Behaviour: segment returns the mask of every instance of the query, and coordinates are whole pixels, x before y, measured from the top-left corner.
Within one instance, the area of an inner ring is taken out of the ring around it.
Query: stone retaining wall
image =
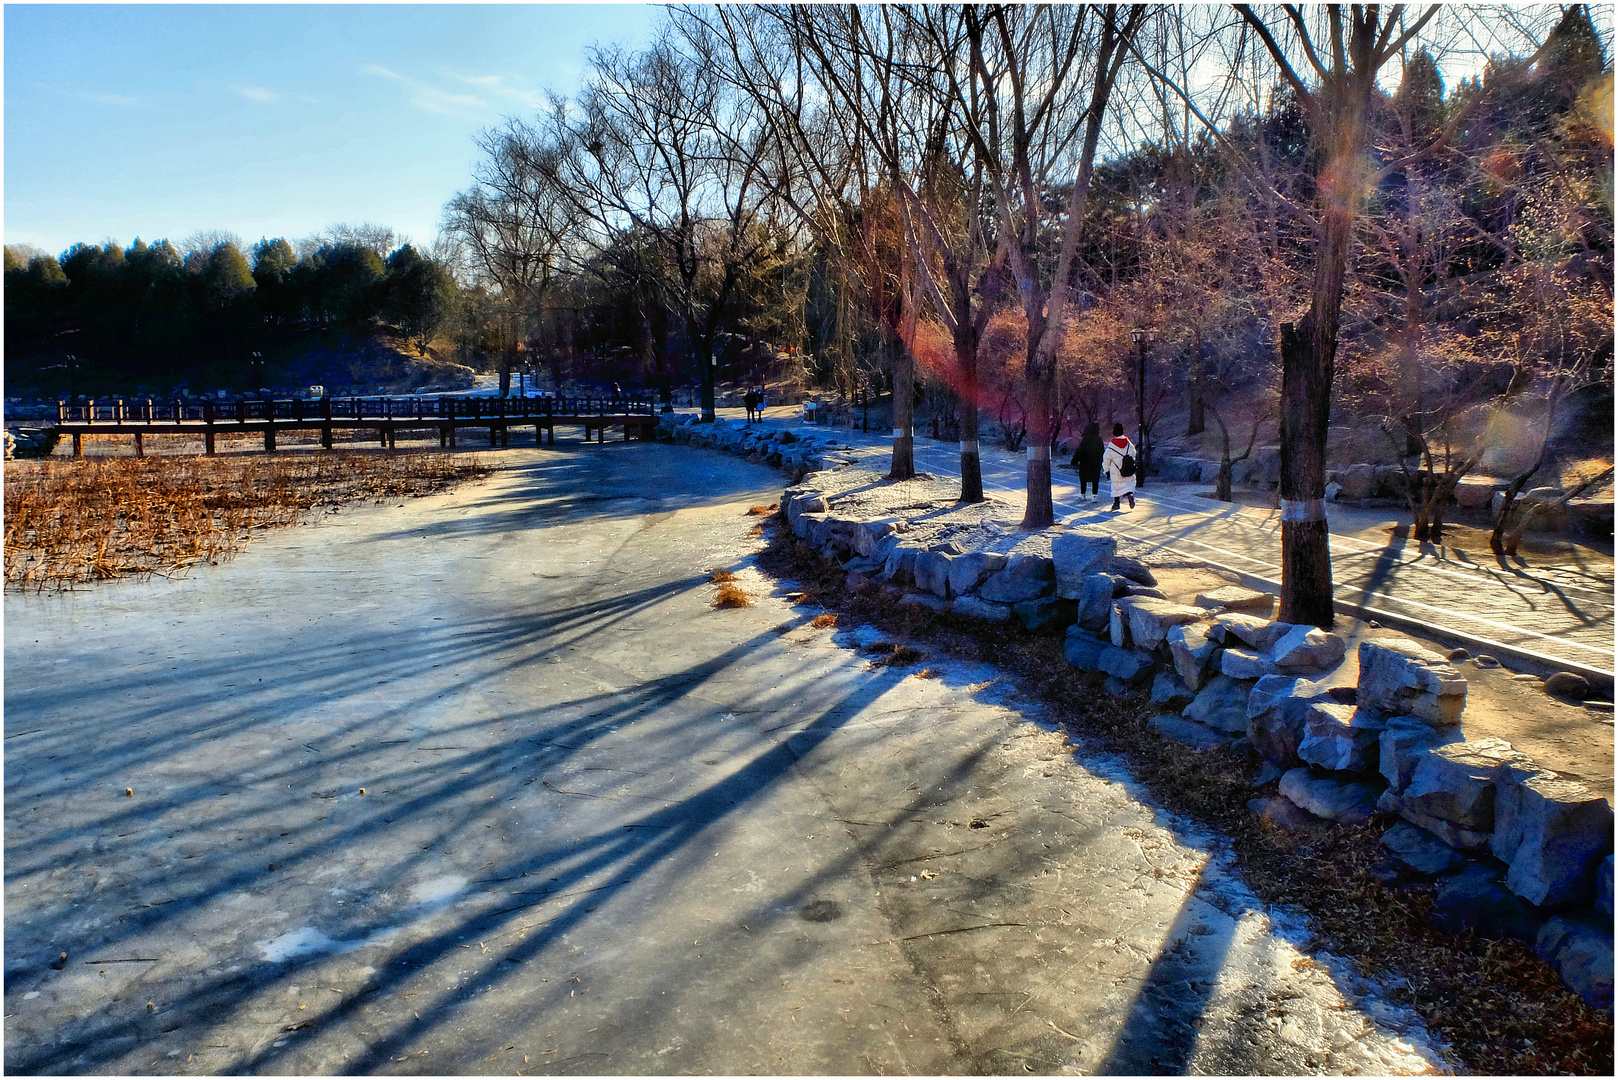
[[[1397,637],[1359,643],[1357,684],[1327,687],[1328,677],[1345,659],[1345,640],[1318,628],[1273,622],[1241,611],[1273,598],[1234,586],[1199,595],[1191,606],[1166,600],[1140,547],[1099,529],[1068,528],[1025,533],[995,503],[957,504],[958,487],[925,476],[897,485],[835,453],[842,444],[729,424],[699,425],[682,416],[659,427],[674,440],[761,456],[783,468],[813,470],[782,493],[782,509],[793,533],[845,569],[850,586],[879,580],[903,602],[999,625],[1015,621],[1034,633],[1065,633],[1064,654],[1072,668],[1106,674],[1103,691],[1120,695],[1146,689],[1163,711],[1149,722],[1160,734],[1199,749],[1250,747],[1263,763],[1254,788],[1277,784],[1276,796],[1251,800],[1249,808],[1279,828],[1295,828],[1313,818],[1356,824],[1384,811],[1401,819],[1381,839],[1390,854],[1378,871],[1388,883],[1437,881],[1436,921],[1450,930],[1526,940],[1592,1007],[1613,1009],[1613,809],[1605,798],[1538,766],[1501,739],[1466,740],[1463,726],[1467,681],[1445,657]]]

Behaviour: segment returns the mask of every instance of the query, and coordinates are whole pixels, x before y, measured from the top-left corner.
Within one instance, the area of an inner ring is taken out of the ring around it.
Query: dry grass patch
[[[836,613],[823,613],[810,620],[809,624],[810,628],[819,629],[835,628],[838,625],[839,617]]]
[[[719,585],[713,605],[718,608],[745,608],[751,606],[751,599],[744,591],[728,579]]]
[[[746,512],[747,515],[756,516],[767,516],[775,513],[779,508],[779,503],[773,503],[767,506],[754,506],[749,508]]]
[[[717,568],[710,571],[709,582],[713,584],[721,584],[738,580],[737,575],[727,569]]]
[[[886,661],[888,666],[907,666],[917,662],[925,656],[922,652],[906,644],[898,644],[893,649]]]
[[[926,680],[939,678],[941,673],[936,669],[928,667],[913,673],[912,677],[919,679]]]
[[[234,554],[256,530],[297,524],[309,510],[363,500],[425,495],[491,472],[478,458],[439,454],[358,454],[337,452],[279,457],[164,457],[14,461],[5,463],[4,581],[7,588],[68,589],[78,583],[124,577],[172,573],[201,562],[215,563]]]

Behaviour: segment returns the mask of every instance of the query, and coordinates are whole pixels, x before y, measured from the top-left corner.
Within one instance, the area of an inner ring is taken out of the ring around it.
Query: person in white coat
[[[1135,508],[1136,470],[1138,466],[1138,456],[1134,444],[1126,437],[1122,423],[1114,423],[1113,428],[1113,438],[1106,444],[1103,456],[1103,467],[1108,476],[1112,499],[1111,511],[1120,510],[1120,499],[1127,497],[1131,511]],[[1127,476],[1123,472],[1126,458],[1131,462]]]

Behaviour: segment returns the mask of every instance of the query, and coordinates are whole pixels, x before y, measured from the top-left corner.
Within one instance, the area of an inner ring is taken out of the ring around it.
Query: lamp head
[[[1138,345],[1142,343],[1146,338],[1147,332],[1144,328],[1136,328],[1130,329],[1130,335],[1133,342]]]

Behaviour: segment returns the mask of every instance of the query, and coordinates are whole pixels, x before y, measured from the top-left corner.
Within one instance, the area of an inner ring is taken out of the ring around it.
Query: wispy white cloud
[[[540,93],[511,83],[506,76],[495,74],[482,75],[455,73],[452,77],[466,84],[477,87],[491,96],[516,103],[531,109],[539,109],[544,103],[544,96]]]
[[[472,94],[455,93],[425,83],[417,79],[393,71],[379,64],[367,63],[359,68],[362,73],[398,82],[406,91],[407,101],[423,111],[440,115],[471,112],[484,113],[490,110],[490,103],[483,98]]]
[[[97,92],[88,92],[80,95],[85,101],[96,104],[120,106],[134,106],[140,104],[139,99],[126,95]]]
[[[236,86],[233,91],[248,101],[266,104],[318,104],[318,99],[311,95],[299,92],[282,91],[254,85]]]

